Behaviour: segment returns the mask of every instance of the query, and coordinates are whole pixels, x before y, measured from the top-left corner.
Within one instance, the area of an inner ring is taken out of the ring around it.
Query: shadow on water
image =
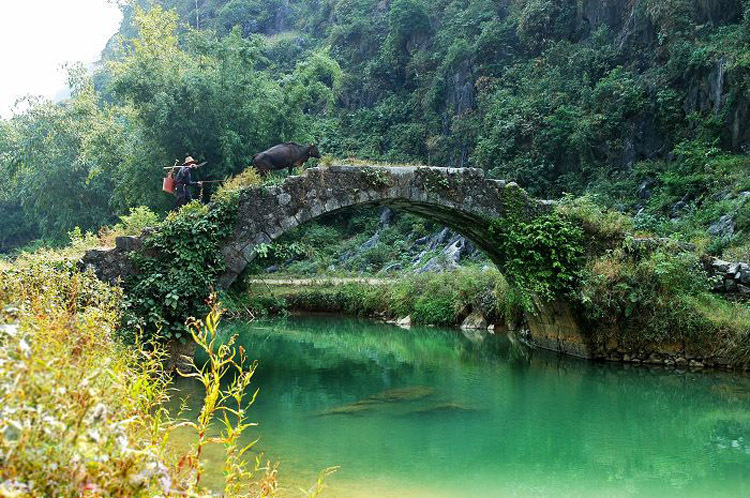
[[[385,324],[331,316],[305,316],[270,322],[224,324],[222,335],[239,334],[239,343],[260,361],[255,384],[262,389],[253,411],[260,424],[261,447],[281,463],[293,482],[310,482],[317,471],[332,464],[344,467],[333,480],[333,496],[704,496],[750,496],[750,378],[718,373],[707,374],[590,363],[527,348],[510,337],[432,328],[402,329]],[[197,387],[182,379],[176,383],[182,394],[193,393],[191,405],[195,410],[200,400]]]

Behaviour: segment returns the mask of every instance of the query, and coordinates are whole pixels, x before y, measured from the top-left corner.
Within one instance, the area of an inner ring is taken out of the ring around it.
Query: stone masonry
[[[277,187],[259,186],[245,190],[240,197],[238,218],[234,232],[222,250],[228,271],[221,277],[220,285],[225,288],[231,285],[248,263],[254,259],[258,245],[270,243],[289,230],[317,217],[355,206],[384,205],[417,214],[440,223],[469,238],[482,249],[501,267],[503,259],[492,243],[488,228],[491,219],[503,217],[509,209],[520,210],[527,216],[550,209],[553,203],[531,199],[517,184],[485,178],[483,170],[466,168],[347,166],[333,166],[326,168],[311,168],[300,176],[289,177]]]

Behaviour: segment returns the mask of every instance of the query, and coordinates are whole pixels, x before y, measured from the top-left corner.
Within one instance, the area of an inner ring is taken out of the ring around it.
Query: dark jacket
[[[190,191],[187,186],[198,184],[192,181],[192,168],[185,166],[179,169],[175,177],[176,189],[176,193],[178,197],[186,195],[190,196]]]
[[[190,202],[193,198],[193,194],[190,187],[193,185],[198,185],[200,182],[194,182],[192,178],[192,167],[184,166],[180,168],[175,176],[176,192],[175,190],[176,200],[176,207],[180,207]]]

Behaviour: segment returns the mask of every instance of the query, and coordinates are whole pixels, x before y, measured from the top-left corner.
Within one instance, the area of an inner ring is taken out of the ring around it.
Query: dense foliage
[[[218,313],[210,313],[206,322],[197,322],[191,331],[196,342],[206,353],[206,366],[191,373],[205,386],[206,401],[197,420],[173,419],[164,404],[169,398],[169,375],[162,369],[163,351],[158,347],[147,350],[125,347],[114,340],[114,331],[119,325],[120,291],[99,281],[92,273],[79,273],[69,258],[54,259],[43,253],[12,266],[0,267],[0,493],[4,496],[43,497],[51,496],[194,497],[213,496],[201,480],[203,465],[199,456],[210,445],[220,445],[225,452],[223,497],[275,496],[279,490],[276,466],[262,464],[261,458],[241,458],[249,449],[240,444],[240,437],[247,428],[249,386],[255,368],[241,353],[217,344]],[[177,429],[191,436],[182,444],[175,444],[170,436]],[[307,496],[316,496],[320,481]]]
[[[511,216],[507,219],[495,220],[490,228],[498,250],[504,255],[503,270],[506,276],[522,294],[527,308],[530,308],[534,296],[548,301],[572,295],[578,289],[580,274],[584,260],[583,231],[569,220],[556,213],[537,216],[528,221]]]
[[[175,213],[170,214],[154,233],[144,240],[144,250],[132,254],[137,272],[127,283],[128,293],[126,305],[125,331],[129,336],[139,331],[149,339],[183,339],[187,337],[186,318],[203,314],[208,311],[208,298],[216,283],[218,277],[225,268],[219,244],[233,231],[237,208],[237,193],[228,192],[210,206],[194,202]]]
[[[627,180],[630,200],[635,196],[637,171],[660,170],[660,179],[683,176],[672,161],[688,143],[700,143],[703,150],[737,153],[750,142],[747,130],[749,21],[746,1],[734,0],[712,2],[639,0],[602,2],[563,0],[392,0],[259,1],[255,0],[133,0],[121,2],[124,17],[120,32],[104,49],[104,64],[92,77],[75,68],[71,73],[72,99],[59,104],[31,100],[29,110],[0,125],[0,168],[7,181],[0,187],[1,226],[0,250],[8,250],[36,238],[63,240],[71,228],[95,229],[142,204],[163,212],[170,198],[157,193],[162,169],[188,153],[210,163],[201,174],[204,179],[220,179],[243,170],[254,153],[282,140],[317,141],[325,153],[397,161],[422,161],[430,164],[483,167],[495,176],[518,181],[534,195],[556,196],[563,191],[578,193]],[[695,188],[671,189],[680,199]]]

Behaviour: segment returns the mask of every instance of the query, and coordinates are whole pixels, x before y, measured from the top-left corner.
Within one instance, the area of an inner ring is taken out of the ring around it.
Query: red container
[[[176,189],[175,180],[171,174],[170,175],[163,179],[163,191],[170,194],[174,194]]]

